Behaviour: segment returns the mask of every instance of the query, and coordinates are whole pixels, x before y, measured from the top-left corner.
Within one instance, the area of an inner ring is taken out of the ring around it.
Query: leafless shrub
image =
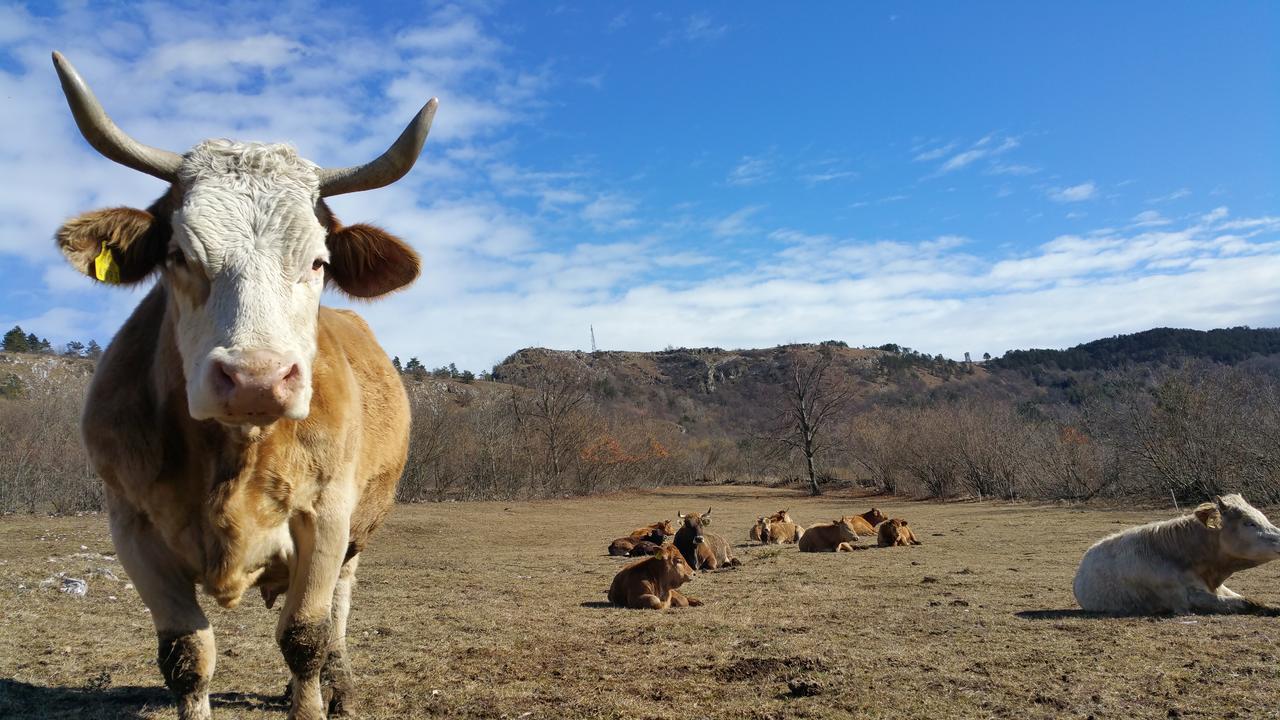
[[[5,399],[0,399],[0,512],[52,512],[61,514],[102,509],[104,500],[101,484],[90,467],[80,439],[79,422],[85,387],[82,383],[37,379],[23,386],[20,391]]]

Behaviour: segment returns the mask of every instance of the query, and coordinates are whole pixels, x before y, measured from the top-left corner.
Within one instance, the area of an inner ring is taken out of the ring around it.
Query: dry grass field
[[[365,556],[349,631],[362,717],[559,718],[1241,718],[1280,717],[1280,620],[1261,616],[1101,619],[1074,613],[1070,586],[1077,560],[1092,540],[1124,526],[1172,514],[978,503],[922,503],[876,498],[874,505],[911,521],[925,545],[845,554],[799,554],[794,546],[758,547],[745,540],[754,517],[786,506],[805,525],[869,507],[871,500],[834,496],[813,499],[785,491],[725,487],[668,489],[637,495],[524,503],[462,503],[398,507]],[[76,518],[0,518],[0,718],[174,718],[154,660],[155,642],[147,612],[112,558],[104,516]],[[706,606],[660,612],[613,609],[604,605],[606,587],[623,560],[605,556],[606,543],[637,525],[713,506],[715,527],[738,545],[742,568],[702,574],[683,588]],[[264,609],[253,595],[237,610],[210,609],[219,647],[214,689],[215,716],[226,718],[283,718],[286,670],[271,638],[276,612]],[[1237,575],[1233,588],[1268,605],[1280,605],[1280,562]],[[58,571],[89,580],[82,599],[39,585]],[[120,578],[91,575],[103,568]]]

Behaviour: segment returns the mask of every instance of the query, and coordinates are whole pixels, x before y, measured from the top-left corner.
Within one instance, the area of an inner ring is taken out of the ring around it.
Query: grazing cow
[[[1258,607],[1222,584],[1234,573],[1280,558],[1280,530],[1238,494],[1231,494],[1199,506],[1192,514],[1124,530],[1098,541],[1084,555],[1074,580],[1074,595],[1083,610],[1121,615],[1172,613],[1231,613],[1251,610]]]
[[[793,522],[774,521],[767,524],[762,532],[762,542],[769,544],[797,543],[806,530]]]
[[[667,545],[651,557],[629,564],[616,574],[608,592],[609,602],[617,606],[635,609],[665,609],[671,607],[699,606],[704,604],[699,600],[685,596],[676,590],[696,574],[676,547]]]
[[[236,607],[247,589],[258,586],[267,605],[286,594],[275,635],[291,675],[291,718],[318,718],[350,711],[352,685],[345,638],[352,586],[362,550],[391,508],[407,454],[410,414],[403,384],[367,325],[354,313],[320,307],[321,290],[329,283],[353,297],[374,298],[404,287],[419,275],[419,256],[403,241],[371,225],[341,225],[321,198],[389,185],[409,171],[418,156],[437,106],[429,101],[385,154],[364,166],[325,170],[300,157],[288,146],[209,140],[181,155],[140,144],[115,126],[71,64],[55,52],[53,61],[76,123],[87,141],[105,157],[165,181],[170,187],[148,209],[114,208],[89,212],[66,222],[55,235],[59,248],[76,269],[106,283],[133,285],[155,276],[156,283],[117,334],[96,367],[82,418],[83,439],[93,466],[104,482],[112,538],[122,564],[148,607],[158,636],[158,663],[183,719],[210,718],[208,691],[217,656],[211,626],[197,599],[197,585],[224,607]]]
[[[674,543],[694,570],[715,569],[723,567],[740,565],[740,561],[732,557],[730,546],[726,539],[717,534],[704,531],[705,527],[711,524],[711,508],[705,514],[691,513],[687,515],[679,514],[684,523],[675,536]]]
[[[857,535],[852,524],[848,518],[833,520],[830,524],[816,525],[811,527],[803,533],[799,541],[799,551],[804,552],[844,552],[853,550],[857,541]]]
[[[875,537],[877,534],[876,527],[888,519],[879,509],[873,507],[868,511],[859,515],[846,516],[844,519],[850,521],[854,528],[857,535],[867,537]]]
[[[628,556],[653,554],[650,552],[634,552],[641,543],[661,546],[668,536],[673,536],[675,532],[670,521],[662,521],[645,527],[634,530],[627,536],[613,540],[608,549],[608,554],[612,556]]]
[[[890,547],[914,545],[921,545],[914,535],[906,520],[901,518],[894,518],[880,523],[877,527],[878,547]]]

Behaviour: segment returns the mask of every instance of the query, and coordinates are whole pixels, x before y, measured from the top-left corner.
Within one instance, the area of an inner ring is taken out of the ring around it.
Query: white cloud
[[[1151,210],[1147,210],[1137,214],[1132,220],[1132,224],[1137,227],[1145,227],[1167,225],[1172,222],[1161,215],[1158,211]]]
[[[950,156],[932,175],[937,176],[963,169],[984,158],[993,158],[1006,153],[1020,146],[1020,141],[1016,138],[1005,136],[997,142],[995,134],[990,134],[980,139],[967,149]],[[920,153],[913,158],[918,161],[936,160],[944,157],[952,152],[956,146],[953,142],[945,146]],[[1005,166],[1010,167],[1023,168],[1028,166]]]
[[[730,185],[743,186],[758,184],[770,178],[772,174],[770,163],[764,158],[756,156],[744,156],[728,175],[727,181]]]
[[[1165,195],[1147,199],[1146,202],[1150,204],[1156,204],[1168,202],[1188,197],[1192,194],[1189,188],[1184,187]]]
[[[1054,188],[1049,191],[1048,195],[1051,200],[1062,203],[1086,201],[1094,197],[1098,188],[1093,181],[1089,181],[1076,185],[1063,188]]]
[[[759,229],[748,222],[764,207],[756,205],[743,208],[725,217],[713,221],[710,227],[712,235],[717,238],[726,238],[740,236]]]
[[[635,200],[616,194],[606,194],[599,196],[583,207],[581,214],[583,218],[598,230],[614,230],[627,229],[637,225],[637,221],[631,216],[637,208]]]

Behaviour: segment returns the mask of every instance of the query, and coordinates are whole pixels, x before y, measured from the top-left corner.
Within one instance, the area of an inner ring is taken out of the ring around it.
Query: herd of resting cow
[[[676,589],[694,577],[695,571],[720,569],[739,565],[740,561],[732,556],[730,543],[722,536],[705,530],[711,523],[711,510],[704,513],[678,514],[683,523],[678,531],[668,519],[635,529],[628,536],[615,539],[608,548],[609,555],[647,558],[627,565],[614,577],[608,592],[609,601],[615,605],[637,609],[661,609],[702,605],[700,600],[683,595]],[[865,547],[857,545],[859,536],[876,537],[878,547],[921,545],[904,518],[888,519],[878,508],[871,508],[868,512],[844,517],[806,529],[795,522],[786,509],[759,518],[749,533],[750,540],[765,544],[796,543],[801,552],[846,552]],[[674,537],[671,545],[664,544],[668,537]]]
[[[368,540],[390,512],[408,454],[410,411],[403,380],[358,314],[320,306],[326,287],[355,298],[374,299],[410,285],[421,271],[413,246],[374,225],[340,223],[324,198],[381,188],[406,175],[419,157],[438,104],[429,100],[384,154],[360,166],[320,168],[287,145],[210,139],[181,154],[139,143],[115,125],[71,63],[54,52],[55,70],[78,128],[91,146],[112,161],[162,180],[166,190],[146,209],[119,207],[90,211],[64,222],[54,238],[71,267],[100,283],[127,286],[155,282],[97,362],[80,425],[86,452],[103,486],[113,544],[156,628],[158,666],[184,720],[210,718],[209,690],[217,657],[213,629],[196,596],[199,587],[224,607],[233,608],[255,587],[268,607],[284,596],[274,636],[290,672],[290,718],[309,720],[350,713],[354,686],[345,637],[355,575]],[[1222,585],[1228,575],[1280,557],[1280,530],[1237,494],[1202,505],[1188,516],[1131,529],[1104,539],[1087,551],[1075,578],[1075,596],[1084,610],[1120,614],[1250,611],[1256,606]],[[694,571],[737,564],[725,539],[707,531],[711,511],[685,516],[679,532],[662,522],[614,542],[610,552],[651,556],[624,567],[609,590],[610,601],[627,607],[654,608],[699,604],[675,591]],[[873,511],[802,530],[785,511],[759,520],[751,535],[765,543],[796,542],[801,551],[857,550],[857,536],[876,534],[880,546],[918,544],[908,523]]]
[[[1127,529],[1098,541],[1085,552],[1073,582],[1074,595],[1083,610],[1111,615],[1262,612],[1274,612],[1230,590],[1223,584],[1230,575],[1280,557],[1280,529],[1237,493],[1200,505],[1189,515]],[[669,520],[634,529],[628,536],[617,538],[607,547],[610,556],[648,556],[623,568],[614,578],[607,594],[612,605],[636,609],[661,609],[702,605],[701,601],[683,595],[676,589],[694,577],[695,571],[719,569],[739,565],[725,537],[706,531],[712,511],[679,515],[683,524],[677,532]],[[904,518],[887,518],[878,508],[848,516],[806,529],[796,524],[786,509],[758,518],[748,537],[763,544],[797,543],[801,552],[843,552],[866,548],[857,544],[859,536],[876,537],[879,548],[921,544]],[[663,544],[674,535],[673,544]]]

